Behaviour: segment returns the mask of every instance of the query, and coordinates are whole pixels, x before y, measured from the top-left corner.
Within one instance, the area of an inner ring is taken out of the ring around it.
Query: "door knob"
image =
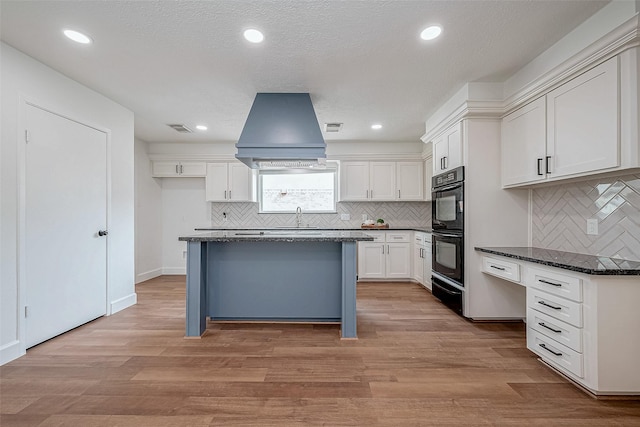
[[[98,232],[98,236],[103,237],[101,236],[106,236],[108,233],[108,231],[106,230],[99,230]]]

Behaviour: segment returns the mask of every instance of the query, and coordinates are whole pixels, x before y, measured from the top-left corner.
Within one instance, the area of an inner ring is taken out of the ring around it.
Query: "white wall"
[[[0,42],[2,131],[1,158],[1,206],[0,229],[1,234],[0,307],[0,364],[24,354],[25,350],[19,313],[24,302],[20,301],[18,269],[19,227],[18,198],[22,190],[19,186],[19,146],[23,133],[20,98],[22,96],[44,105],[54,106],[59,111],[82,122],[94,124],[110,131],[111,173],[110,223],[108,251],[108,267],[109,311],[114,312],[135,303],[134,276],[134,122],[133,113],[101,95],[72,80],[5,44]],[[55,242],[51,242],[54,251]]]
[[[205,201],[205,178],[162,178],[162,274],[186,274],[186,260],[184,254],[186,250],[186,242],[179,242],[177,237],[194,234],[194,228],[198,227],[209,226],[211,222],[211,209],[209,203]]]
[[[136,139],[135,144],[135,267],[135,279],[137,283],[162,275],[162,187],[161,179],[151,177],[151,162],[147,153],[148,146],[146,142]]]

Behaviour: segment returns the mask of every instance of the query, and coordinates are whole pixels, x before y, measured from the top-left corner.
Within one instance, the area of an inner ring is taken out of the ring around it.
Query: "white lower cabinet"
[[[413,265],[413,279],[426,288],[431,290],[431,274],[432,264],[431,233],[418,232],[414,232]]]
[[[410,231],[395,232],[387,231],[374,231],[366,233],[373,236],[376,240],[372,242],[360,242],[358,245],[358,279],[407,279],[411,278],[411,252]]]
[[[526,286],[527,290],[527,347],[541,358],[547,364],[593,393],[599,395],[611,395],[640,394],[640,371],[637,360],[640,353],[640,312],[637,308],[637,303],[640,299],[640,280],[639,276],[589,275],[515,259],[491,255],[483,257],[483,272]]]

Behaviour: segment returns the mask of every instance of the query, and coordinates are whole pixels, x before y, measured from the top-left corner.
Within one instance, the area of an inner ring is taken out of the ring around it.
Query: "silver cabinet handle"
[[[546,156],[546,174],[551,174],[551,169],[550,164],[551,156]]]
[[[227,197],[227,192],[225,189],[224,194],[224,198],[226,201]]]
[[[384,245],[382,245],[382,254],[386,253],[384,251]]]
[[[370,190],[370,198],[373,198],[373,190]]]
[[[544,323],[545,322],[538,322],[539,325],[543,327],[556,333],[560,333],[563,331],[556,329],[552,328]]]
[[[229,200],[233,199],[232,198],[231,194],[232,194],[230,189],[229,191]]]
[[[398,199],[402,198],[401,197],[401,190],[398,190]]]
[[[542,176],[544,175],[541,170],[541,164],[543,160],[542,158],[538,158],[537,161],[537,174],[538,176]]]
[[[369,190],[366,190],[366,197],[368,200],[369,196]]]
[[[177,163],[175,167],[176,174],[179,174],[179,166]]]
[[[506,268],[494,266],[495,265],[490,265],[490,267],[496,269],[496,270],[505,271],[506,269]]]
[[[180,168],[180,174],[183,174],[183,166],[181,163]]]

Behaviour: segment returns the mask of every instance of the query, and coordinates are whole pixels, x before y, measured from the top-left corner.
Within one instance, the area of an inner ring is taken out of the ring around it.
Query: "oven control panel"
[[[461,182],[464,180],[464,167],[462,166],[442,174],[432,177],[432,187],[435,188],[454,183]]]

